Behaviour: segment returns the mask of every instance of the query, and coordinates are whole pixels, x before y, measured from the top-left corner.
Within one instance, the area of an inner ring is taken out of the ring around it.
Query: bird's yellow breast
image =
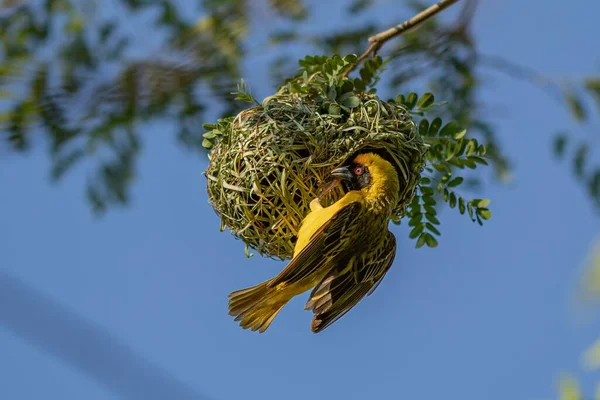
[[[351,203],[364,201],[361,192],[352,191],[354,192],[349,192],[338,201],[328,207],[321,207],[319,206],[308,214],[307,215],[302,222],[298,235],[298,239],[294,251],[294,257],[307,245],[314,234],[339,211]]]

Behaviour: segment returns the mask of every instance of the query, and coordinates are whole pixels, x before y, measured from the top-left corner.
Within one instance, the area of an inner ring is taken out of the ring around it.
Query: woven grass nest
[[[398,171],[401,183],[399,201],[394,211],[394,218],[398,219],[404,216],[406,205],[411,201],[425,163],[426,146],[417,133],[416,126],[405,107],[392,101],[386,103],[373,94],[356,94],[361,103],[344,113],[331,114],[324,110],[323,104],[310,95],[302,93],[292,93],[284,87],[276,94],[265,99],[262,104],[247,109],[217,125],[219,139],[209,156],[210,162],[206,172],[209,201],[221,219],[221,231],[228,227],[233,235],[264,256],[281,259],[291,258],[300,223],[309,211],[309,204],[320,192],[320,187],[329,181],[329,172],[362,151],[375,151],[393,163]],[[325,205],[331,204],[344,194],[339,186],[321,202]]]

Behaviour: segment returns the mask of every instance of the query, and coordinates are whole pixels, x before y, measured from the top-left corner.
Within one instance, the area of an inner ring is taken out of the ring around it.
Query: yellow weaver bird
[[[229,314],[239,321],[242,328],[262,332],[266,331],[278,313],[294,297],[314,287],[304,308],[315,313],[310,327],[313,332],[320,332],[344,315],[364,297],[370,295],[381,281],[393,262],[396,250],[396,239],[388,229],[388,223],[392,212],[398,200],[399,186],[398,175],[393,165],[375,153],[363,153],[355,157],[350,164],[334,170],[330,173],[337,181],[341,181],[346,193],[341,199],[328,207],[322,207],[318,197],[310,203],[311,212],[302,221],[292,259],[283,271],[275,277],[255,286],[233,292],[229,296]]]

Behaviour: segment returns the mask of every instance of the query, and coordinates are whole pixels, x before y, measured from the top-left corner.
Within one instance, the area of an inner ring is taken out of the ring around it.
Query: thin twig
[[[563,103],[563,89],[557,82],[534,69],[521,65],[509,60],[500,57],[482,54],[477,54],[477,59],[480,65],[485,66],[503,73],[512,78],[526,81],[544,90],[552,97],[561,103]]]
[[[463,8],[461,11],[459,16],[456,30],[459,32],[464,32],[470,27],[477,8],[479,4],[479,0],[466,0]]]
[[[394,37],[409,31],[453,4],[460,0],[441,0],[408,20],[394,27],[388,29],[370,37],[368,40],[370,44],[366,51],[357,59],[356,63],[352,65],[344,72],[342,76],[345,77],[352,71],[365,59],[370,55],[375,53],[388,41]]]

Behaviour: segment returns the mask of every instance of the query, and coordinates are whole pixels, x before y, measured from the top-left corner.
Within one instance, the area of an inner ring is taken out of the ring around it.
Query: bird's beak
[[[332,176],[340,178],[348,181],[352,180],[353,176],[352,172],[350,171],[349,167],[345,166],[333,170],[331,173]]]

